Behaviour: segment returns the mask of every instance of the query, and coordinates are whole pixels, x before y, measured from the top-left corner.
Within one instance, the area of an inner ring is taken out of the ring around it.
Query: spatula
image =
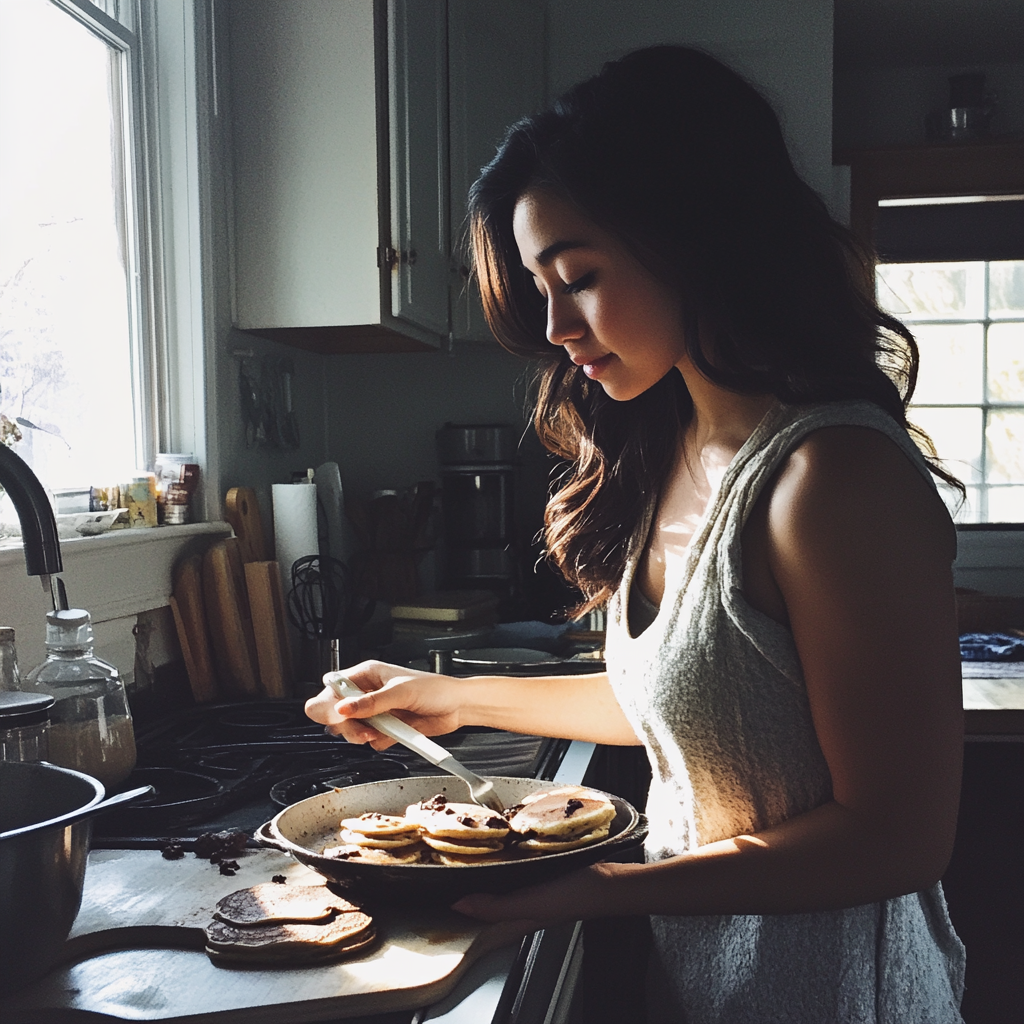
[[[494,791],[492,783],[472,772],[452,756],[450,752],[409,725],[392,715],[384,713],[362,719],[380,732],[418,754],[442,770],[462,779],[467,783],[473,802],[500,813],[504,810],[504,806]],[[329,672],[323,676],[324,684],[330,687],[340,699],[363,696],[365,694],[341,672]]]

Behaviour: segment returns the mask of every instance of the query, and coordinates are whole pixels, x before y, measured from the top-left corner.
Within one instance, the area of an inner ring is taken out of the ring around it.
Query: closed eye
[[[564,294],[574,294],[586,289],[592,285],[597,275],[592,271],[565,285],[562,290]]]

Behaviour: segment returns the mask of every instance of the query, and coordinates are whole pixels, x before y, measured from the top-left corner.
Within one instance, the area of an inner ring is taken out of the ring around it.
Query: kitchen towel
[[[317,487],[309,483],[292,484],[272,484],[272,495],[275,545],[282,578],[283,591],[286,598],[292,589],[292,565],[300,558],[319,554],[317,520]]]

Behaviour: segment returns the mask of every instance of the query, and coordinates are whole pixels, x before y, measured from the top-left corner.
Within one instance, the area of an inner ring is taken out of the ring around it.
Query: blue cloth
[[[1001,633],[968,633],[960,636],[961,659],[965,661],[1024,661],[1024,638]]]

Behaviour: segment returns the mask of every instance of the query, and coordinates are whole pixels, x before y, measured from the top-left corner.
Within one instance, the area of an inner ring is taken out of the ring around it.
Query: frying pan
[[[616,810],[607,839],[574,850],[508,861],[466,866],[361,864],[354,860],[337,860],[321,856],[322,849],[339,844],[340,819],[372,812],[403,814],[408,805],[441,793],[453,801],[468,802],[467,784],[454,777],[427,776],[381,781],[337,789],[294,803],[255,831],[256,842],[288,853],[358,900],[375,905],[421,905],[448,904],[464,895],[476,892],[500,893],[546,881],[602,860],[614,860],[642,845],[647,833],[647,820],[623,799],[606,793]],[[489,777],[505,806],[514,806],[529,794],[542,789],[560,788],[563,784],[522,778]]]

